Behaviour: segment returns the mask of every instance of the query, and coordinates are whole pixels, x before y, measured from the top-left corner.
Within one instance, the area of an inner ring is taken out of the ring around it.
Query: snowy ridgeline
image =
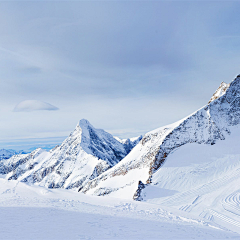
[[[115,138],[110,134],[100,129],[95,129],[87,120],[83,119],[77,124],[75,129],[63,143],[59,146],[57,146],[49,152],[39,148],[28,154],[21,154],[15,155],[10,158],[7,157],[0,162],[0,173],[5,179],[12,180],[16,180],[30,184],[34,184],[50,188],[58,188],[75,189],[77,190],[90,180],[98,176],[103,172],[112,167],[122,160],[141,139],[141,137],[133,139],[122,140]]]

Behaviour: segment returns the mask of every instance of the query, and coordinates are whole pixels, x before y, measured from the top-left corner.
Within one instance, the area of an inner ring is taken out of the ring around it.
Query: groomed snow
[[[211,225],[207,221],[195,220],[185,216],[179,216],[163,209],[157,205],[139,202],[129,201],[125,201],[108,197],[103,197],[89,196],[69,190],[61,189],[53,189],[51,190],[36,186],[30,186],[17,181],[8,181],[0,178],[0,210],[1,216],[0,220],[1,234],[1,239],[107,239],[209,239],[220,239],[233,238],[237,239],[240,235],[226,230],[219,229],[217,225]]]
[[[202,217],[227,228],[240,233],[240,223],[239,219],[240,213],[240,150],[239,146],[240,126],[230,127],[231,133],[225,140],[219,141],[214,145],[208,145],[192,143],[181,147],[169,155],[168,159],[163,166],[153,176],[151,185],[143,190],[142,195],[145,201],[152,203],[177,209],[182,211],[191,213],[196,217]]]

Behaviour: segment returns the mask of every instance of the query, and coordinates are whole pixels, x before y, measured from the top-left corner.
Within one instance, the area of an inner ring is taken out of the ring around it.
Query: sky
[[[0,148],[28,149],[40,146],[51,147],[59,143],[73,131],[79,120],[83,118],[88,119],[94,127],[103,129],[120,138],[134,137],[181,119],[207,104],[209,100],[222,81],[229,83],[240,73],[240,16],[238,11],[240,2],[234,1],[68,1],[0,1],[0,144]]]

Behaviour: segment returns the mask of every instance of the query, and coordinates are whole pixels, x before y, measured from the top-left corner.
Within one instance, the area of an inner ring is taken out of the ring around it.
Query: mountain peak
[[[90,122],[86,119],[81,119],[78,124],[81,128],[84,127],[90,126],[93,127]]]
[[[123,144],[119,142],[110,134],[101,129],[97,129],[92,126],[89,121],[85,119],[81,119],[72,133],[64,140],[62,144],[54,149],[50,152],[47,152],[39,148],[29,154],[20,155],[10,159],[0,161],[0,174],[6,174],[6,178],[10,180],[12,179],[30,183],[33,183],[50,188],[75,188],[79,189],[83,184],[83,183],[93,179],[108,169],[114,166],[126,156],[127,152]]]
[[[226,93],[227,89],[229,88],[230,84],[228,84],[223,81],[213,95],[209,101],[208,104],[217,99]]]

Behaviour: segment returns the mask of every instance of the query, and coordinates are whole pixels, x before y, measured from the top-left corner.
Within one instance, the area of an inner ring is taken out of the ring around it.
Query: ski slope
[[[60,189],[48,189],[38,186],[30,186],[24,183],[17,181],[11,181],[0,179],[0,212],[1,216],[0,221],[1,239],[73,239],[164,239],[220,239],[233,238],[237,239],[240,235],[229,230],[223,229],[216,224],[212,224],[207,220],[193,219],[185,214],[181,215],[172,212],[163,208],[156,204],[151,204],[143,202],[129,201],[114,198],[90,196],[70,190]]]
[[[240,233],[240,168],[240,150],[239,146],[240,126],[235,126],[230,128],[232,133],[224,140],[212,146],[192,143],[184,146],[178,149],[169,155],[168,159],[163,166],[153,176],[151,185],[145,188],[142,192],[142,196],[145,201],[151,203],[158,204],[162,206],[170,207],[193,214],[197,217],[202,217],[227,228]]]

